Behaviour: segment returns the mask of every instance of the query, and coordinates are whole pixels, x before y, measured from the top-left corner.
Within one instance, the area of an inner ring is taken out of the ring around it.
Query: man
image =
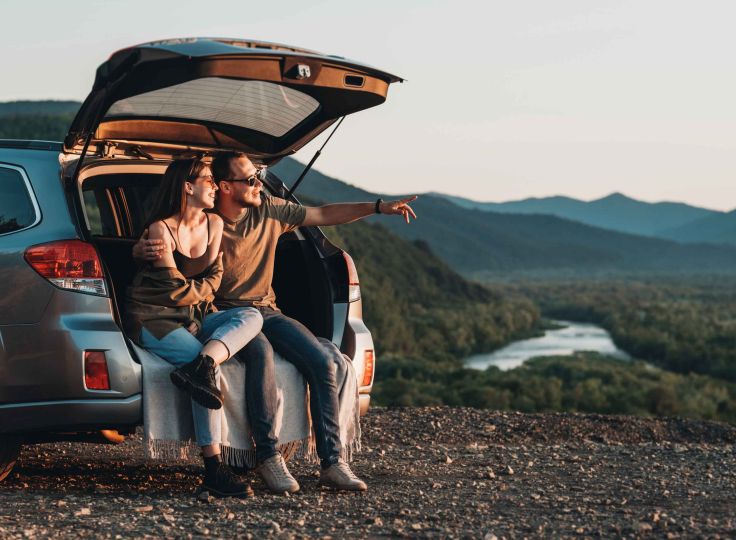
[[[269,488],[275,492],[296,492],[299,487],[276,448],[277,441],[273,433],[273,421],[277,405],[273,358],[274,351],[293,364],[305,378],[310,389],[310,408],[316,440],[316,449],[321,462],[320,484],[335,489],[363,491],[368,488],[340,457],[339,416],[334,360],[331,354],[303,324],[282,314],[276,305],[272,282],[276,246],[280,235],[301,226],[325,226],[349,223],[376,213],[403,216],[407,223],[416,216],[409,204],[416,196],[394,201],[331,204],[317,207],[305,207],[270,196],[262,191],[262,170],[257,169],[247,156],[241,153],[225,152],[216,156],[212,163],[212,172],[219,189],[215,209],[225,222],[222,243],[224,273],[220,287],[216,294],[216,303],[219,308],[250,306],[258,308],[264,319],[262,332],[238,354],[246,365],[246,398],[249,418],[255,443],[259,471]],[[134,247],[134,256],[155,261],[163,247],[159,242],[144,239]]]

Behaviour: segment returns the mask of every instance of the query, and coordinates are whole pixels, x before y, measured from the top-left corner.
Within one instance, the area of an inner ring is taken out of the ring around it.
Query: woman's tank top
[[[189,278],[196,277],[204,272],[210,266],[209,261],[210,224],[209,216],[207,216],[207,246],[204,253],[200,256],[195,258],[189,257],[180,252],[180,244],[178,241],[178,233],[175,235],[167,223],[163,222],[174,240],[176,248],[173,253],[173,257],[176,264],[177,268],[185,277]]]

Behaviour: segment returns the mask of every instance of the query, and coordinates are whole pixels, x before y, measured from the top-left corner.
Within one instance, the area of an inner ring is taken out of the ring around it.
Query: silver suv
[[[94,87],[79,111],[64,142],[0,141],[0,481],[9,474],[23,444],[60,440],[119,441],[142,423],[141,366],[122,329],[121,295],[136,271],[130,250],[140,234],[154,192],[168,163],[175,158],[225,149],[247,152],[256,163],[271,165],[290,155],[344,116],[383,103],[390,85],[400,78],[345,59],[280,45],[240,40],[195,38],[148,43],[119,51],[98,68]],[[332,340],[352,359],[360,389],[361,413],[368,409],[375,365],[373,340],[362,320],[360,291],[356,269],[349,255],[329,242],[317,227],[302,227],[280,238],[273,284],[283,311],[308,326],[315,334]],[[270,172],[265,185],[272,194],[297,201],[281,180]]]

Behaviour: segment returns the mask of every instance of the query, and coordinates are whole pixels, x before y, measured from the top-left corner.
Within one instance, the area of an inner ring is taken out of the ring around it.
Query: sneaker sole
[[[363,492],[367,491],[367,486],[353,486],[349,487],[345,486],[338,486],[331,484],[322,482],[318,482],[318,487],[336,491],[346,491],[359,492]]]
[[[170,378],[174,385],[189,394],[194,401],[206,408],[216,410],[221,408],[223,404],[221,396],[212,392],[209,388],[203,387],[195,384],[187,377],[181,374],[177,369],[170,373]]]
[[[296,493],[300,491],[300,486],[296,486],[295,488],[288,489],[290,488],[280,490],[276,489],[272,489],[271,487],[267,485],[267,488],[270,493],[275,494],[283,494],[287,493],[291,494]],[[264,482],[265,484],[265,479]]]

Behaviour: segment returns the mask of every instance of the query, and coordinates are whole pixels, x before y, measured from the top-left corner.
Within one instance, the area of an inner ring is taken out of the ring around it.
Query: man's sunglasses
[[[245,178],[234,178],[224,179],[221,181],[236,182],[243,182],[247,183],[251,187],[255,186],[257,181],[264,182],[267,176],[267,171],[265,165],[264,167],[258,168],[255,173]]]

